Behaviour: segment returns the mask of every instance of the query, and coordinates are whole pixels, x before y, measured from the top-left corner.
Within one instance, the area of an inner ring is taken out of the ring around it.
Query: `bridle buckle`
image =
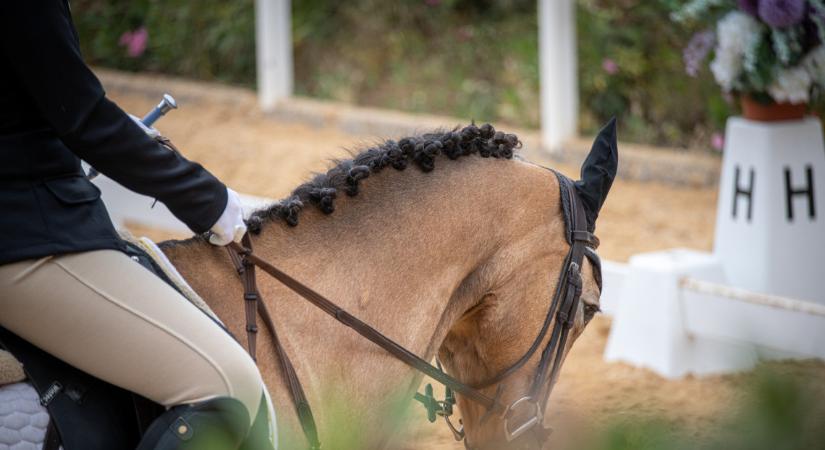
[[[503,414],[503,424],[506,442],[510,442],[516,439],[523,434],[542,422],[543,416],[539,402],[534,401],[532,397],[528,396],[519,399],[514,402],[507,408]],[[532,404],[534,409],[532,416],[514,430],[511,431],[509,424],[510,417],[515,410],[523,404]]]

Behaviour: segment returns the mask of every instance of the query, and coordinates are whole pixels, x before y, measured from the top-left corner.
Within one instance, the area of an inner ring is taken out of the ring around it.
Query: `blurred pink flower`
[[[721,152],[724,147],[724,143],[725,139],[723,133],[716,132],[711,135],[711,146],[715,151]]]
[[[460,41],[467,41],[473,38],[474,34],[474,29],[470,26],[463,26],[457,29],[457,36]]]
[[[135,58],[141,56],[146,50],[148,39],[148,32],[145,27],[141,26],[135,30],[124,32],[119,39],[119,46],[125,46],[129,57]]]
[[[602,62],[602,67],[605,72],[611,75],[616,74],[619,70],[618,64],[614,60],[610,58],[605,58]]]

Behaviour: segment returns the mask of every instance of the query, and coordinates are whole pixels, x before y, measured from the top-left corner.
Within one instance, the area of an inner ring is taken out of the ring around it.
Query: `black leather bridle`
[[[487,408],[485,417],[499,413],[503,420],[505,441],[512,442],[531,432],[540,446],[550,434],[542,423],[544,410],[561,366],[569,333],[573,327],[583,287],[582,264],[585,256],[593,263],[595,279],[601,290],[601,267],[599,259],[594,251],[600,242],[589,229],[583,205],[571,179],[553,170],[559,181],[566,236],[570,248],[563,264],[557,285],[541,330],[526,353],[509,367],[493,377],[475,386],[470,386],[450,376],[347,312],[328,299],[255,255],[249,235],[244,236],[243,244],[232,243],[228,248],[232,260],[243,282],[246,309],[248,346],[251,355],[255,360],[255,339],[257,315],[261,315],[273,338],[274,346],[290,390],[301,425],[312,450],[317,450],[321,447],[314,418],[292,364],[278,340],[274,325],[264,302],[260,301],[255,275],[256,266],[337,320],[387,351],[396,358],[445,385],[449,389]],[[554,318],[557,322],[543,351],[530,388],[526,394],[506,407],[500,403],[501,384],[494,398],[490,397],[479,390],[502,381],[526,364],[539,348],[547,335]],[[515,427],[510,426],[511,417],[522,408],[529,408],[529,418]],[[463,430],[454,427],[446,414],[442,413],[458,441],[464,439],[465,447],[480,450],[467,442]],[[487,443],[484,448],[499,448]]]
[[[502,414],[505,442],[511,442],[531,432],[539,448],[552,432],[543,426],[543,415],[551,392],[561,367],[569,332],[573,328],[583,287],[582,272],[583,260],[586,256],[593,266],[594,276],[600,291],[602,287],[601,262],[595,251],[599,244],[598,238],[589,230],[583,205],[579,199],[572,180],[551,169],[559,180],[561,202],[565,224],[566,239],[570,247],[558,278],[558,282],[542,327],[526,353],[509,367],[474,387],[481,389],[503,381],[518,370],[529,361],[544,341],[553,319],[557,322],[542,353],[530,388],[526,394],[509,405]],[[510,427],[509,419],[519,408],[529,408],[531,413],[526,420],[516,427]],[[474,447],[464,438],[465,447],[470,450],[501,448],[497,443],[487,443],[482,447]]]

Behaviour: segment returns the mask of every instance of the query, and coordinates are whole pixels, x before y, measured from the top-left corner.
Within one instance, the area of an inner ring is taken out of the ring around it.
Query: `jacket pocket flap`
[[[46,186],[60,201],[69,204],[76,204],[90,202],[96,200],[100,197],[101,193],[99,188],[84,177],[80,176],[61,178],[44,181]]]

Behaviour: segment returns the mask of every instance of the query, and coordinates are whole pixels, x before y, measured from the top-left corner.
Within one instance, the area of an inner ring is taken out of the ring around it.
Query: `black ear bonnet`
[[[618,155],[616,131],[616,119],[612,118],[599,132],[588,155],[581,168],[581,179],[574,183],[575,188],[584,207],[588,224],[588,231],[594,232],[596,219],[611,187],[617,172],[618,160]]]

